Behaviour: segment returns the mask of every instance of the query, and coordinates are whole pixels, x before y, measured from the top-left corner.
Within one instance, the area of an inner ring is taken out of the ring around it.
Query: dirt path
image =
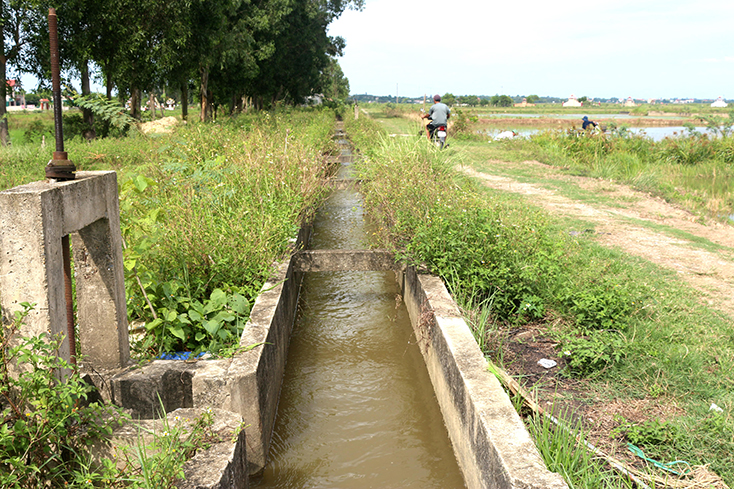
[[[714,222],[702,224],[696,216],[659,199],[624,186],[600,179],[563,175],[551,167],[537,162],[527,161],[522,164],[537,167],[538,174],[556,180],[564,180],[597,195],[601,195],[614,202],[615,206],[595,203],[591,204],[571,199],[539,185],[520,182],[511,178],[481,173],[465,166],[463,172],[480,180],[489,187],[530,197],[532,203],[558,215],[582,219],[593,223],[596,231],[596,240],[603,245],[617,248],[677,272],[682,279],[703,293],[708,305],[728,314],[734,319],[734,227]],[[674,237],[668,232],[651,229],[646,223],[659,225],[688,233],[692,238]],[[726,248],[718,251],[708,251],[692,242],[696,238],[704,239]],[[498,167],[517,164],[491,160],[488,165]]]
[[[524,183],[512,178],[484,173],[466,167],[460,168],[464,173],[479,180],[489,187],[526,196],[529,202],[557,215],[589,222],[594,228],[593,238],[603,245],[619,249],[675,271],[683,280],[702,293],[707,305],[734,318],[734,227],[719,223],[702,223],[697,216],[654,197],[622,185],[603,180],[565,175],[554,168],[537,162],[527,161],[520,164],[533,167],[534,173],[548,182],[559,181],[573,184],[608,204],[586,202],[569,198],[539,184]],[[663,402],[656,398],[610,400],[593,396],[585,382],[564,378],[537,365],[540,359],[556,358],[557,343],[531,326],[527,328],[517,328],[509,332],[503,347],[503,361],[511,374],[529,386],[546,409],[558,409],[557,414],[568,408],[584,422],[586,440],[631,467],[643,468],[643,464],[612,433],[620,418],[636,424],[651,419],[664,420],[681,415],[684,409],[673,398]],[[689,486],[727,488],[723,481],[706,468],[700,468],[692,482],[713,481],[717,483]],[[517,167],[518,163],[491,161],[486,164],[490,172],[503,173],[503,167]]]

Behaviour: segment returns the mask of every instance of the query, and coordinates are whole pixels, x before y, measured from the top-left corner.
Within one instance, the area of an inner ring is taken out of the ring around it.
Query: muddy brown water
[[[414,337],[406,308],[400,300],[393,272],[341,272],[336,273],[307,273],[303,283],[297,319],[293,329],[281,395],[267,465],[260,479],[251,480],[251,488],[465,488],[426,369]],[[370,229],[364,220],[361,198],[355,190],[336,190],[316,217],[311,246],[315,249],[364,249]],[[340,172],[348,177],[350,165],[347,161]]]

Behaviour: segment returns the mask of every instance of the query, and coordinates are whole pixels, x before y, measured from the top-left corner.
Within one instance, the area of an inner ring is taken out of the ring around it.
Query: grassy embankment
[[[88,144],[78,137],[66,143],[66,149],[78,170],[117,170],[120,189],[121,224],[125,246],[126,287],[130,322],[144,322],[148,333],[138,346],[141,353],[184,350],[220,350],[235,345],[252,303],[268,273],[268,267],[286,251],[302,220],[312,212],[326,192],[324,182],[332,170],[327,156],[336,149],[332,140],[334,112],[326,111],[289,111],[248,115],[217,123],[181,125],[172,134],[100,139]],[[0,189],[44,178],[44,168],[53,150],[53,140],[43,148],[38,140],[0,150]],[[28,113],[28,127],[42,116]],[[17,123],[21,114],[12,116]]]
[[[417,137],[388,138],[380,136],[380,125],[400,126],[397,133],[416,134],[417,122],[401,119],[375,123],[364,116],[357,121],[347,120],[349,134],[365,157],[360,167],[368,211],[378,224],[375,245],[390,247],[409,260],[426,263],[432,272],[442,276],[466,313],[481,347],[494,362],[502,363],[505,338],[515,328],[534,328],[557,342],[559,359],[565,363],[564,374],[576,383],[575,393],[556,396],[560,408],[567,405],[585,407],[630,402],[662,408],[666,419],[616,419],[612,434],[619,443],[631,442],[642,448],[648,456],[667,461],[682,459],[696,465],[708,464],[730,484],[734,481],[733,361],[734,340],[729,327],[731,319],[701,305],[696,294],[671,272],[596,244],[592,239],[569,235],[567,224],[510,195],[479,188],[456,172],[455,164],[478,165],[487,160],[486,142],[452,140],[450,150],[438,152]],[[552,470],[562,471],[574,487],[627,487],[604,468],[591,469],[586,461],[554,460],[550,454],[547,462]],[[542,153],[542,143],[522,142],[520,147],[502,146],[499,155],[527,152]],[[538,428],[539,445],[550,443],[548,432]],[[712,401],[725,411],[709,411]],[[562,452],[550,450],[544,453],[564,456]]]
[[[269,266],[284,255],[302,220],[312,214],[328,188],[324,183],[332,171],[334,113],[326,110],[252,114],[213,124],[187,124],[170,134],[102,139],[89,143],[71,139],[65,147],[78,170],[114,170],[118,172],[129,320],[145,322],[147,334],[136,346],[140,358],[172,350],[207,350],[224,355],[233,352],[252,303],[269,271]],[[91,389],[76,375],[59,382],[53,371],[70,366],[55,356],[56,345],[43,338],[22,339],[19,347],[5,350],[5,335],[11,330],[0,330],[0,428],[0,487],[172,487],[183,475],[183,462],[211,440],[212,413],[204,413],[185,431],[166,424],[149,445],[141,443],[123,451],[117,459],[93,463],[87,446],[111,431],[117,421],[127,417],[113,406],[77,404]],[[54,144],[41,148],[41,128],[49,124],[48,114],[13,114],[14,146],[0,149],[0,190],[42,179]],[[9,366],[16,358],[34,368],[19,378],[9,376]],[[27,142],[20,134],[33,128]],[[16,317],[16,329],[24,317]]]

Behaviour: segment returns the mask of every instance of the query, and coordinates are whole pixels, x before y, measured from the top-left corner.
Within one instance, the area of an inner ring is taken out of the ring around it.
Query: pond
[[[642,134],[654,141],[659,141],[667,137],[674,137],[687,134],[688,132],[686,128],[682,126],[670,126],[668,127],[630,127],[628,131],[638,134]],[[494,137],[504,131],[510,130],[516,132],[521,137],[528,137],[544,130],[548,130],[548,128],[536,128],[524,126],[516,126],[518,127],[506,126],[508,127],[486,129],[480,132],[489,136]],[[704,127],[696,127],[697,132],[706,133],[707,129]]]

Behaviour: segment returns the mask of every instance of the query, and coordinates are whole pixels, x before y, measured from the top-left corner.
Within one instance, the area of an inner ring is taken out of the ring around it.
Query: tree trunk
[[[83,119],[87,127],[83,133],[85,138],[90,141],[96,139],[96,133],[94,129],[94,115],[90,109],[83,109]],[[89,74],[88,60],[84,60],[81,65],[81,82],[82,96],[86,96],[91,94],[91,88]]]
[[[188,82],[182,84],[181,89],[181,96],[182,120],[186,121],[188,117]]]
[[[141,92],[138,88],[131,88],[131,114],[134,119],[140,120],[141,116],[140,112]]]
[[[4,148],[8,143],[8,126],[6,114],[7,79],[6,76],[6,65],[7,61],[5,53],[5,44],[3,23],[0,23],[0,142]],[[3,14],[2,10],[3,2],[0,2],[0,14]]]
[[[151,120],[155,120],[156,118],[155,97],[154,93],[151,91],[149,95],[148,107],[151,114]]]
[[[112,80],[112,76],[109,72],[106,76],[106,95],[108,100],[112,100],[112,92],[114,85],[113,78]]]
[[[215,108],[213,104],[213,95],[211,90],[207,90],[207,120],[210,121],[216,119],[216,115]]]
[[[209,91],[208,90],[208,69],[201,67],[201,79],[200,90],[201,106],[200,121],[205,122],[209,120],[208,117],[209,116],[210,104],[208,98]]]

